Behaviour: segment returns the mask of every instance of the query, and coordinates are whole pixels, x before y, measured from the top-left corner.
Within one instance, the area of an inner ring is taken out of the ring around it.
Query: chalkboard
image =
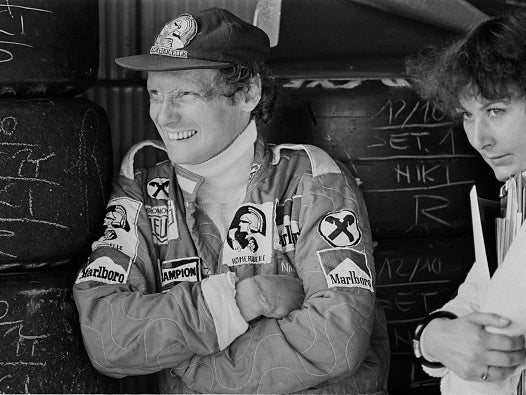
[[[2,0],[0,4],[0,70],[2,77],[0,81],[0,96],[23,96],[27,97],[44,96],[71,95],[81,92],[93,84],[97,76],[99,53],[99,31],[98,0]]]
[[[0,274],[0,352],[0,393],[118,393],[118,381],[99,374],[91,365],[83,346],[78,317],[72,297],[71,286],[74,280],[74,272],[48,270],[37,272]]]
[[[86,252],[100,229],[113,174],[112,169],[111,142],[108,122],[105,112],[97,105],[89,100],[77,98],[27,100],[10,99],[0,100],[0,270],[19,265],[45,264],[70,259]]]
[[[413,357],[411,339],[418,322],[430,312],[440,307],[454,295],[474,261],[468,191],[475,182],[482,196],[495,199],[499,186],[491,170],[471,147],[461,127],[436,109],[431,103],[421,100],[404,80],[358,80],[284,80],[273,120],[269,125],[259,125],[268,140],[275,143],[288,142],[313,144],[322,148],[345,165],[358,179],[367,207],[375,245],[374,253],[377,276],[377,296],[386,313],[391,353],[391,369],[389,377],[389,394],[439,394],[439,381],[426,375]]]
[[[270,142],[312,143],[326,150],[330,155],[344,163],[359,178],[368,208],[373,236],[377,238],[396,237],[436,237],[467,233],[471,228],[468,191],[475,182],[482,195],[492,196],[499,189],[490,169],[470,146],[461,127],[437,111],[431,103],[420,100],[411,88],[401,85],[400,81],[360,80],[338,81],[322,80],[316,81],[295,80],[284,82],[273,120],[270,124],[261,126]]]
[[[392,361],[390,387],[394,394],[397,390],[403,395],[409,387],[415,390],[427,390],[430,384],[438,385],[437,380],[426,375],[413,357],[411,341],[416,325],[431,311],[441,306],[455,295],[458,288],[474,261],[471,236],[466,237],[431,239],[398,239],[380,240],[374,250],[375,263],[377,272],[377,297],[386,314]]]

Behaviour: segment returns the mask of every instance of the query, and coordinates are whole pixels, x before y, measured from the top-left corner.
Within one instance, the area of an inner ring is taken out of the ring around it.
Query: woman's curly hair
[[[406,61],[406,69],[418,93],[427,100],[432,100],[439,109],[451,115],[455,113],[455,109],[459,107],[459,98],[466,95],[472,97],[480,96],[488,100],[508,99],[517,95],[522,96],[526,95],[526,10],[516,11],[492,18],[480,24],[464,37],[443,48],[436,48]]]
[[[269,67],[264,62],[254,62],[248,66],[238,64],[224,68],[219,69],[218,78],[217,82],[222,83],[230,89],[230,93],[225,96],[230,97],[234,100],[234,96],[237,91],[247,91],[252,78],[260,77],[261,83],[261,98],[258,104],[251,114],[256,121],[266,123],[271,120],[278,90],[272,73]]]

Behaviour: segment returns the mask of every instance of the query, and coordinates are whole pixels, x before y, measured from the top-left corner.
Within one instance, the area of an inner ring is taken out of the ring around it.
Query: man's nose
[[[159,110],[158,117],[158,123],[164,126],[173,123],[179,122],[181,116],[177,105],[172,102],[169,97],[163,101]]]

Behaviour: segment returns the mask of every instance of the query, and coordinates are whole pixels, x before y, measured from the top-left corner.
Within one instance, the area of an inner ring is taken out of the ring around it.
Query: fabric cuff
[[[235,287],[235,273],[229,272],[210,276],[201,282],[201,289],[204,299],[208,306],[212,316],[216,330],[217,337],[220,350],[222,350],[229,346],[231,342],[243,333],[248,329],[248,323],[244,320],[236,303],[235,296],[236,292]]]
[[[449,369],[445,367],[437,368],[432,368],[424,366],[422,366],[423,369],[425,373],[432,377],[439,378],[444,377],[449,371]]]

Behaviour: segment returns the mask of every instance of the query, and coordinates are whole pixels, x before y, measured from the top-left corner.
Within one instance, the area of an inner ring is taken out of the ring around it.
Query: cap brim
[[[115,61],[118,65],[129,69],[141,71],[166,71],[192,69],[205,69],[226,67],[232,65],[232,63],[210,61],[198,59],[182,58],[177,58],[168,56],[144,54],[142,55],[138,55],[126,57],[116,58]]]

